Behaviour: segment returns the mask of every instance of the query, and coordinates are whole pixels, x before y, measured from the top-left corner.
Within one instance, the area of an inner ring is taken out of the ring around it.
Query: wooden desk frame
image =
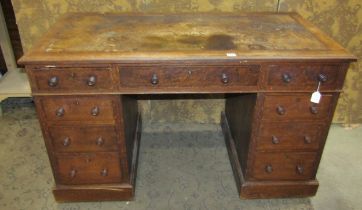
[[[118,15],[114,14],[102,15],[92,14],[73,14],[65,17],[43,38],[37,46],[20,60],[26,67],[56,185],[53,192],[57,201],[131,200],[134,196],[137,161],[141,132],[141,118],[138,112],[136,95],[157,94],[225,94],[225,109],[221,116],[221,124],[237,186],[241,198],[273,198],[314,196],[319,185],[315,177],[333,115],[349,64],[356,58],[296,13],[272,13],[232,15],[196,14],[163,16],[159,15],[144,16],[138,14]],[[173,38],[167,35],[170,26],[182,27],[196,23],[195,28],[209,26],[210,31],[233,28],[231,35],[219,34],[187,38],[183,36],[174,45],[167,43],[163,46],[160,40]],[[140,23],[155,21],[153,26],[163,32],[162,36],[142,37],[132,21],[140,17]],[[113,40],[125,41],[112,30],[124,33],[129,22],[135,31],[127,46],[121,45],[112,52],[108,50],[116,45]],[[311,103],[309,98],[319,84],[323,99],[318,103]],[[245,40],[254,38],[244,27],[254,30],[259,42],[243,44]],[[285,43],[275,34],[284,33],[292,37],[292,41]],[[89,27],[104,34],[93,40]],[[78,33],[87,38],[87,43],[74,37]],[[116,35],[103,41],[103,37],[110,34]],[[69,29],[68,25],[79,26],[75,30]],[[267,48],[274,45],[281,49],[273,50]],[[307,45],[295,46],[299,40]],[[189,45],[189,50],[176,50]],[[234,27],[238,20],[243,27]],[[221,20],[223,24],[216,24],[210,18],[215,21]],[[92,48],[80,51],[86,45]],[[145,45],[139,45],[140,41],[145,41]],[[268,31],[273,33],[270,40]],[[239,50],[247,46],[249,50]],[[161,46],[168,50],[160,51]],[[170,25],[167,21],[176,22]]]

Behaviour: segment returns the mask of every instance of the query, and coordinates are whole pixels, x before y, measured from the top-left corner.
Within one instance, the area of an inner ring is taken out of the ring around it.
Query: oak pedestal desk
[[[225,98],[225,110],[221,114],[221,124],[237,187],[241,198],[272,198],[314,196],[318,187],[316,174],[338,97],[350,62],[357,59],[311,24],[294,13],[204,14],[161,15],[127,14],[106,14],[85,13],[81,14],[69,14],[60,19],[51,29],[18,63],[25,64],[56,185],[53,192],[57,201],[131,200],[134,196],[137,161],[141,132],[141,118],[137,107],[137,96],[147,94],[223,94]],[[311,102],[311,95],[318,89],[323,94],[318,104]]]

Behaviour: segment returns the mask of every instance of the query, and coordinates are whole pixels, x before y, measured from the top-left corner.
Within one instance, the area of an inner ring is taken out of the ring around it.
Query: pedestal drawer
[[[276,120],[280,121],[287,120],[312,120],[325,119],[330,114],[333,100],[333,94],[323,94],[319,104],[317,104],[310,102],[311,93],[308,94],[280,95],[266,95],[265,98],[264,105],[263,116],[262,120]]]
[[[289,152],[281,153],[259,152],[256,153],[254,162],[252,168],[252,176],[254,179],[265,180],[305,180],[314,178],[316,169],[315,162],[316,164],[317,153],[311,152],[301,152],[295,153]]]
[[[274,123],[262,122],[257,138],[257,149],[260,150],[318,150],[319,148],[320,142],[324,139],[321,135],[325,130],[324,124],[309,123],[295,122],[282,122]]]
[[[65,154],[58,154],[56,158],[58,180],[57,184],[96,184],[115,183],[119,183],[121,180],[121,176],[120,161],[117,153],[94,153],[74,154],[69,153]]]
[[[114,126],[90,126],[50,126],[49,130],[54,150],[58,152],[88,152],[111,151],[116,151],[119,149],[118,147],[116,130]]]
[[[48,96],[46,97],[38,97],[46,118],[51,121],[82,121],[86,122],[99,121],[114,121],[114,107],[115,101],[119,97],[103,96],[56,96],[52,97]]]

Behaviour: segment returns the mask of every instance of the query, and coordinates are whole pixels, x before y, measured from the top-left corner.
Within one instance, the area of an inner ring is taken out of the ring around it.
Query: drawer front
[[[96,184],[115,183],[119,183],[121,180],[121,176],[120,161],[117,153],[91,153],[87,154],[76,154],[56,155],[57,166],[58,184]]]
[[[47,120],[54,121],[113,121],[114,117],[114,101],[116,97],[98,96],[56,96],[54,97],[41,97],[40,102],[45,114]]]
[[[320,143],[322,139],[322,134],[325,129],[323,124],[319,124],[299,123],[301,122],[293,123],[288,122],[286,123],[282,122],[276,123],[271,123],[263,122],[260,127],[257,139],[257,149],[260,150],[318,150]]]
[[[343,71],[338,64],[314,65],[305,65],[291,64],[289,65],[273,65],[269,66],[267,85],[269,90],[309,90],[311,91],[316,89],[320,80],[321,82],[320,89],[321,91],[328,90],[334,90],[342,88],[342,83],[344,76]]]
[[[28,71],[32,85],[33,92],[72,92],[76,91],[85,92],[95,92],[99,91],[112,90],[115,83],[113,79],[110,67],[79,68],[76,67],[72,68],[44,68],[32,69]]]
[[[120,83],[121,89],[130,89],[134,88],[140,90],[140,88],[146,91],[153,91],[158,88],[166,88],[174,90],[178,88],[194,88],[203,89],[212,87],[228,89],[234,87],[256,87],[259,75],[259,66],[222,66],[202,67],[192,66],[188,67],[180,66],[142,66],[138,67],[128,66],[120,66]]]
[[[315,167],[317,154],[315,153],[277,153],[261,153],[256,153],[256,154],[252,171],[252,178],[260,180],[302,180],[313,179],[315,175]]]
[[[298,95],[266,95],[265,97],[263,115],[263,120],[312,120],[325,119],[330,114],[333,101],[333,94],[323,94],[319,104],[312,103],[310,100],[311,94],[300,94]]]
[[[50,126],[49,130],[52,141],[53,147],[56,152],[87,152],[110,151],[118,151],[117,137],[115,127],[111,126]]]

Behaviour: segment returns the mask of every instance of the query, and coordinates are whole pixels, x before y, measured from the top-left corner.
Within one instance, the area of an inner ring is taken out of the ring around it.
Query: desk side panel
[[[240,163],[243,174],[246,174],[248,156],[248,152],[251,134],[253,118],[254,108],[256,103],[257,95],[252,93],[248,94],[230,95],[226,96],[225,113],[228,120],[232,136],[235,142],[236,149]]]
[[[122,99],[122,109],[123,119],[122,117],[124,129],[125,143],[127,152],[128,170],[131,171],[132,159],[133,154],[132,154],[135,136],[136,134],[137,119],[138,113],[138,106],[137,101],[134,97],[122,95],[121,97]]]

